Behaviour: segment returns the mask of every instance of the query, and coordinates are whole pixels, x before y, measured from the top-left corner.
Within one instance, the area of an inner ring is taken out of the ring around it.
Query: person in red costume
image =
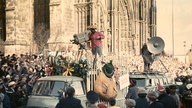
[[[102,39],[104,39],[104,35],[100,32],[96,31],[96,27],[92,26],[90,28],[91,34],[89,36],[89,40],[91,41],[91,45],[92,53],[94,56],[94,57],[93,65],[94,69],[97,61],[97,56],[98,54],[101,58],[102,52],[102,47],[101,49],[102,45]]]

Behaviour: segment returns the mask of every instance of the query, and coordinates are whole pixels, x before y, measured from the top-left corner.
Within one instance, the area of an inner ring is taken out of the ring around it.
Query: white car
[[[61,98],[62,92],[66,87],[70,85],[75,88],[75,97],[81,100],[81,104],[85,107],[86,99],[86,91],[85,84],[83,78],[72,76],[50,76],[46,77],[43,77],[39,79],[38,79],[33,88],[32,93],[29,97],[26,108],[55,108],[56,104],[58,103],[60,98]]]

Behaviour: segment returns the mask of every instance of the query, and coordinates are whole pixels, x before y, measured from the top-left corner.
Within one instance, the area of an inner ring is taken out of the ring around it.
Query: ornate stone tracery
[[[86,31],[89,25],[96,25],[98,31],[102,31],[106,37],[103,42],[103,51],[105,54],[128,55],[139,55],[141,46],[145,43],[148,37],[156,36],[156,4],[155,0],[92,0],[74,0],[70,1],[64,0],[51,0],[47,6],[49,6],[49,22],[50,26],[48,28],[50,31],[50,37],[48,40],[48,49],[52,51],[53,50],[58,50],[63,49],[58,47],[71,45],[70,40],[74,34]],[[17,51],[23,48],[26,49],[30,49],[27,51],[35,52],[31,48],[35,44],[33,40],[34,21],[36,21],[33,16],[37,14],[36,11],[33,11],[34,7],[34,0],[22,2],[24,0],[19,0],[15,1],[11,0],[6,0],[6,29],[6,38],[5,43],[11,40],[18,40],[9,44],[5,44],[5,52],[6,54],[14,53],[7,49],[12,49],[18,46]],[[26,39],[23,41],[30,41],[30,44],[15,44],[19,42],[18,41],[23,39]],[[26,7],[25,10],[21,10],[18,6],[22,6]],[[39,2],[38,6],[41,6],[43,2]],[[46,15],[42,17],[47,19]],[[24,53],[22,52],[15,52],[18,53]],[[27,11],[29,13],[26,16]],[[31,25],[28,28],[27,25]],[[19,17],[15,15],[21,16]]]

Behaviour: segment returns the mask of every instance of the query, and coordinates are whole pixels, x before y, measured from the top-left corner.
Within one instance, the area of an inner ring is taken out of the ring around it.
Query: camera
[[[84,43],[88,41],[89,41],[89,36],[91,32],[89,31],[84,31],[86,32],[82,32],[78,34],[74,34],[73,36],[73,40],[69,40],[73,43],[72,44],[80,45],[80,49],[85,49],[85,47]]]
[[[89,41],[89,36],[91,32],[89,31],[84,31],[86,32],[82,32],[78,34],[74,34],[73,37],[75,39],[71,40],[70,41],[75,44],[79,44]]]

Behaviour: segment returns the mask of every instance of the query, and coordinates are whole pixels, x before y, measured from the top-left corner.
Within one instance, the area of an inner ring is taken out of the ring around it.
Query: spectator
[[[98,94],[97,93],[93,91],[89,91],[89,93],[88,91],[86,95],[87,101],[86,105],[87,107],[88,108],[97,108],[97,105],[96,104],[99,98]]]
[[[99,103],[98,106],[98,108],[107,108],[107,105],[104,103]]]
[[[172,97],[167,94],[165,88],[159,84],[158,85],[158,89],[159,97],[158,98],[160,102],[164,105],[164,108],[177,108],[176,105],[176,100]]]
[[[117,106],[116,105],[116,99],[114,98],[109,98],[109,106],[110,104],[109,108],[121,108]]]
[[[182,82],[180,78],[178,73],[176,73],[176,76],[175,81],[178,82]]]
[[[4,97],[3,98],[3,108],[10,108],[11,107],[10,104],[10,100],[6,92],[6,87],[5,86],[2,78],[0,78],[0,92],[3,93]]]
[[[15,89],[15,93],[16,103],[19,108],[21,107],[22,108],[26,105],[27,101],[27,97],[26,93],[23,88],[23,85],[17,85]]]
[[[3,65],[4,66],[0,66],[0,77],[5,77],[6,76],[6,72],[7,66]]]
[[[32,91],[34,85],[36,80],[36,76],[29,76],[28,81],[28,83],[26,85],[26,92],[28,93],[26,93],[28,96],[31,95]]]
[[[171,91],[168,85],[167,87],[165,87],[166,92],[169,96]]]
[[[155,92],[154,91],[150,91],[147,95],[147,96],[149,100],[149,108],[164,108],[163,104],[158,101],[157,100],[157,96]]]
[[[67,94],[66,98],[62,98],[56,106],[56,108],[83,108],[82,103],[81,105],[81,100],[77,99],[74,97],[75,93],[75,89],[73,87],[69,87],[68,89],[67,87],[66,94]]]
[[[136,82],[137,83],[135,79],[130,79],[130,83],[128,92],[125,98],[125,99],[129,99],[127,98],[132,99],[136,100],[138,97],[138,87],[136,86]]]
[[[136,104],[135,100],[131,99],[126,99],[125,103],[126,107],[127,108],[134,108]]]
[[[186,86],[187,90],[184,91],[182,95],[182,100],[183,108],[191,108],[192,96],[192,84],[187,84]]]
[[[180,108],[180,100],[179,96],[176,92],[177,87],[175,86],[177,85],[171,85],[169,86],[170,90],[170,96],[172,96],[176,101],[177,108]]]
[[[11,81],[8,85],[7,95],[9,96],[11,108],[17,108],[16,103],[15,92],[14,88],[15,90],[16,84],[14,81]]]
[[[145,89],[143,88],[139,88],[138,95],[140,97],[135,100],[136,101],[136,105],[135,108],[149,108],[149,105],[147,100],[146,97],[147,94]]]
[[[8,87],[8,85],[12,80],[11,79],[11,75],[7,74],[9,75],[6,75],[5,82],[5,86]]]
[[[186,92],[187,88],[186,87],[187,83],[187,79],[186,78],[182,78],[182,85],[179,86],[179,94],[182,95],[185,90]]]
[[[3,83],[0,83],[0,108],[3,108],[3,106],[4,94],[2,93],[3,87]]]

